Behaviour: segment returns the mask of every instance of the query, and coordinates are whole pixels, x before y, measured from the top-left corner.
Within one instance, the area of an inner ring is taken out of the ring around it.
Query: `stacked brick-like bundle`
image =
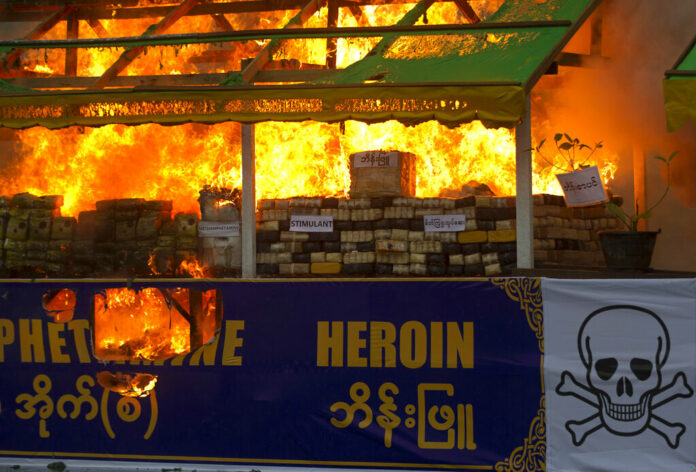
[[[10,271],[24,271],[61,275],[66,274],[70,248],[70,239],[71,231],[74,225],[74,219],[60,217],[60,208],[63,203],[63,197],[54,195],[38,197],[28,193],[15,194],[9,202],[3,198],[2,213],[6,213],[10,217],[6,220],[3,246],[5,253],[4,267]]]
[[[516,263],[514,209],[514,198],[469,197],[460,199],[396,197],[346,199],[324,198],[294,198],[287,200],[263,200],[259,202],[257,237],[257,274],[269,276],[331,275],[338,274],[352,276],[427,276],[496,275],[510,271]],[[333,216],[333,232],[321,233],[290,232],[289,220],[293,214],[304,214]],[[424,215],[461,214],[466,215],[466,231],[452,232],[424,232]]]
[[[620,229],[621,224],[619,220],[601,205],[586,207],[566,207],[562,197],[550,195],[535,195],[534,200],[534,247],[535,261],[540,264],[548,263],[553,264],[588,266],[604,266],[604,261],[597,231]]]
[[[259,201],[257,217],[257,273],[262,276],[491,276],[510,273],[516,264],[515,197],[474,196],[458,199],[397,197],[351,198],[297,198]],[[200,243],[197,233],[198,215],[181,213],[171,218],[172,201],[135,199],[104,200],[96,203],[97,210],[80,212],[78,220],[60,216],[62,197],[19,194],[11,198],[0,197],[0,237],[3,242],[0,263],[11,274],[43,274],[65,276],[174,274],[181,262],[197,258]],[[534,243],[536,264],[602,266],[604,262],[596,231],[618,228],[619,221],[600,205],[583,208],[566,208],[562,197],[538,194],[534,199]],[[460,214],[466,216],[466,230],[455,232],[425,232],[423,216],[434,214]],[[294,215],[321,215],[333,217],[333,232],[290,232],[290,218]]]
[[[257,273],[261,276],[343,275],[348,276],[490,276],[508,274],[516,267],[516,197],[471,196],[459,199],[396,197],[340,199],[330,198],[299,198],[260,201],[257,217]],[[534,199],[535,263],[540,264],[578,265],[596,267],[605,265],[596,231],[617,228],[620,222],[601,205],[582,208],[566,208],[563,197],[550,195],[535,195]],[[290,220],[292,214],[331,215],[334,220],[334,231],[329,233],[290,232]],[[424,216],[435,214],[461,214],[466,216],[466,230],[455,232],[424,232]]]
[[[175,247],[174,243],[166,239],[167,233],[173,237],[175,230],[171,216],[172,202],[163,200],[147,200],[136,198],[103,200],[96,203],[97,210],[94,214],[94,271],[99,274],[121,274],[144,275],[151,273],[149,265],[151,256],[158,247]],[[78,221],[79,229],[83,215],[87,218],[86,227],[92,218],[89,212],[82,212]],[[158,266],[169,266],[160,262]]]
[[[172,202],[163,200],[123,199],[97,201],[96,210],[80,212],[78,219],[59,216],[63,200],[61,196],[46,196],[38,197],[28,194],[18,194],[11,198],[0,197],[0,236],[3,242],[2,265],[10,274],[74,276],[115,275],[122,276],[160,274],[173,275],[179,263],[196,257],[198,216],[194,214],[179,214],[172,220]]]

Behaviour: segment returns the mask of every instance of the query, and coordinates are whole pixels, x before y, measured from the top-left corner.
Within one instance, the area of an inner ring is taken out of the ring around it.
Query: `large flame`
[[[18,132],[20,158],[0,176],[5,193],[64,194],[63,214],[75,215],[82,210],[93,209],[97,200],[119,198],[173,199],[175,211],[198,212],[197,193],[206,184],[229,188],[241,187],[241,131],[238,123],[223,123],[215,125],[191,124],[167,127],[152,124],[136,126],[112,125],[95,128],[73,127],[61,130],[33,128]],[[354,152],[376,149],[408,151],[417,155],[417,197],[451,195],[471,180],[486,184],[500,195],[515,195],[515,155],[514,132],[506,129],[486,129],[478,121],[451,129],[432,121],[410,128],[396,122],[368,125],[356,122],[340,124],[271,122],[256,125],[256,194],[258,199],[324,195],[345,196],[350,186],[348,156]],[[179,48],[150,47],[127,67],[122,75],[239,71],[242,59],[255,56],[268,41],[250,41],[231,49],[224,45],[193,45]],[[361,6],[359,16],[342,7],[338,20],[340,26],[393,25],[411,6],[406,4]],[[292,59],[307,64],[325,64],[327,43],[324,39],[286,40],[272,52],[275,60]],[[78,75],[99,76],[122,54],[123,48],[78,50]],[[258,14],[225,15],[235,29],[276,28],[288,22],[297,12],[287,11]],[[344,67],[365,55],[380,38],[349,38],[336,41],[337,67]],[[22,63],[25,70],[61,73],[64,62],[64,53],[51,51],[23,55]],[[538,157],[534,162],[534,193],[562,193],[554,175],[559,171]],[[102,25],[112,37],[142,34],[156,19],[135,20],[102,20]],[[418,23],[461,23],[463,18],[452,1],[435,3]],[[182,17],[166,33],[203,32],[216,30],[211,16]],[[606,153],[597,157],[607,183],[613,178],[617,156]],[[499,6],[500,0],[472,0],[471,4],[484,18]],[[326,26],[328,10],[322,7],[305,25],[311,27]],[[80,37],[94,37],[97,33],[85,22],[80,22]],[[60,24],[49,32],[48,37],[65,37],[65,24]],[[536,126],[539,139],[557,131]]]
[[[165,289],[147,288],[137,291],[126,288],[121,289],[108,289],[95,297],[94,307],[95,315],[95,355],[102,360],[125,360],[136,359],[155,360],[164,359],[190,351],[190,325],[179,311],[179,307],[189,308],[189,289]],[[215,304],[215,291],[203,292],[203,313],[197,318],[203,333],[203,342],[210,340],[216,329]]]

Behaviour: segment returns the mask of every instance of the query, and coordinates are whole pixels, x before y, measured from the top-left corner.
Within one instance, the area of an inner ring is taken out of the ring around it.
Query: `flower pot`
[[[602,231],[599,234],[606,264],[608,269],[618,269],[649,270],[656,239],[660,231]]]

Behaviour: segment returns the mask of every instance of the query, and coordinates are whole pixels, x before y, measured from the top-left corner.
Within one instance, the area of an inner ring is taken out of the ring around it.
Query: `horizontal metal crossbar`
[[[450,34],[457,35],[471,34],[489,30],[541,29],[551,27],[568,27],[572,25],[572,21],[562,20],[549,21],[499,22],[468,24],[459,24],[406,26],[350,27],[249,30],[207,33],[98,38],[35,40],[0,40],[0,47],[29,49],[46,48],[79,48],[112,47],[156,46],[255,40],[253,39],[267,39],[279,37],[289,39],[359,37],[373,37],[396,33],[406,35]]]

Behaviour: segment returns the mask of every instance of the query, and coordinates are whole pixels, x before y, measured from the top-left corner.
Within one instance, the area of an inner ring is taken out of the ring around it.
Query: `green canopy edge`
[[[60,91],[34,92],[0,80],[0,125],[12,128],[42,126],[53,129],[75,125],[98,126],[117,123],[130,124],[147,123],[176,124],[188,122],[213,123],[227,121],[250,123],[265,121],[298,121],[311,120],[329,122],[352,119],[368,122],[397,120],[408,125],[435,119],[449,127],[479,119],[488,127],[514,127],[525,115],[527,93],[600,0],[548,0],[540,4],[535,0],[507,0],[488,21],[493,22],[536,21],[557,21],[554,25],[511,29],[486,28],[484,21],[477,30],[412,35],[385,33],[370,55],[324,79],[301,86],[276,87],[245,84],[236,73],[218,87],[180,87],[169,89],[136,90]],[[426,11],[426,2],[421,1],[396,24],[411,25]],[[567,20],[569,26],[557,24],[559,20]],[[288,29],[290,36],[301,30]]]

